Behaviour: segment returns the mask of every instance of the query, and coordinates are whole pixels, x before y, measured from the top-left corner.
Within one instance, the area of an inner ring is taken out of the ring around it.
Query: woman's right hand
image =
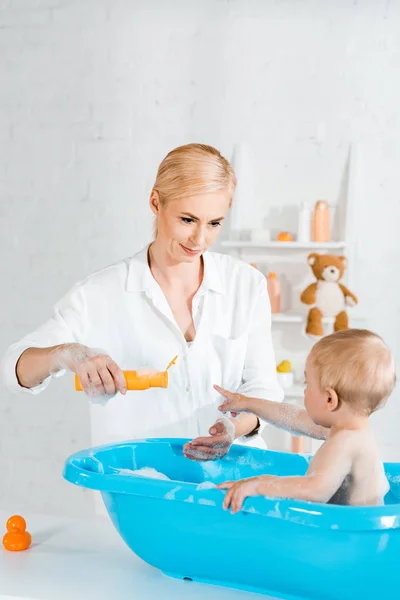
[[[64,369],[71,371],[79,377],[83,391],[89,396],[93,397],[107,395],[114,396],[117,392],[126,393],[126,383],[124,375],[122,371],[116,363],[106,354],[100,350],[91,348],[77,343],[72,343],[58,346],[52,351],[50,372],[55,372]]]

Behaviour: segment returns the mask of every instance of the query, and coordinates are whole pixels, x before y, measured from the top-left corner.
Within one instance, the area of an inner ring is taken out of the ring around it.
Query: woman
[[[197,460],[217,459],[226,454],[234,440],[256,444],[260,425],[255,415],[243,414],[237,419],[222,417],[217,410],[221,400],[213,384],[251,396],[280,401],[283,396],[277,382],[270,328],[270,309],[264,276],[248,265],[225,255],[207,252],[218,236],[223,221],[231,204],[236,182],[234,172],[228,161],[214,148],[198,144],[190,144],[175,149],[167,155],[160,165],[150,199],[150,206],[156,218],[156,234],[153,242],[136,255],[93,274],[75,286],[56,306],[52,318],[32,333],[9,348],[2,362],[3,377],[9,389],[40,393],[54,376],[58,376],[68,370],[79,375],[85,393],[97,402],[92,402],[92,443],[96,445],[129,438],[158,437],[183,437],[194,439],[183,448],[186,457]],[[122,370],[146,367],[163,370],[175,354],[180,358],[169,372],[169,387],[127,394]]]

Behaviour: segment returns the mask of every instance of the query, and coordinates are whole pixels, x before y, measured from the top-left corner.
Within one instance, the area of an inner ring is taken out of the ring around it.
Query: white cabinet
[[[301,303],[300,296],[303,290],[315,280],[307,261],[307,256],[312,252],[346,255],[348,262],[343,281],[356,296],[357,291],[352,284],[357,263],[356,255],[361,251],[357,244],[358,210],[356,205],[355,180],[356,148],[352,144],[338,187],[338,192],[334,206],[330,205],[332,241],[326,243],[291,241],[275,241],[278,222],[280,228],[283,222],[282,215],[293,225],[300,211],[300,203],[291,205],[265,200],[265,215],[257,214],[257,223],[270,231],[271,241],[267,241],[268,237],[257,231],[257,241],[252,241],[251,232],[240,229],[243,218],[251,209],[256,210],[256,204],[252,201],[255,196],[247,193],[248,172],[243,178],[240,168],[235,170],[240,184],[240,193],[233,201],[230,225],[229,238],[220,243],[220,251],[236,256],[249,263],[255,263],[257,268],[266,275],[270,271],[277,272],[281,286],[281,313],[272,315],[272,335],[277,363],[286,359],[292,362],[295,379],[295,385],[290,389],[285,390],[285,400],[301,405],[303,400],[304,387],[302,383],[305,360],[314,342],[305,333],[305,325],[309,307]],[[270,447],[287,450],[290,446],[290,437],[281,432],[280,436],[269,427],[266,434]],[[352,327],[365,327],[366,319],[362,314],[362,308],[348,308],[349,322]],[[325,334],[332,333],[333,319],[323,319]],[[321,442],[317,442],[306,450],[314,450]],[[297,233],[288,226],[289,233]]]
[[[306,243],[269,241],[270,242],[253,242],[249,240],[226,240],[221,243],[221,251],[231,254],[249,263],[254,263],[258,269],[266,275],[270,271],[275,271],[278,275],[281,285],[281,297],[282,313],[272,315],[272,334],[277,363],[286,359],[291,361],[296,383],[290,388],[285,390],[285,401],[302,406],[304,393],[303,377],[305,360],[314,343],[305,333],[306,320],[309,307],[301,303],[300,295],[307,285],[315,280],[307,261],[309,253],[314,252],[346,255],[347,246],[345,241],[334,241],[325,243],[311,242]],[[289,450],[291,446],[291,437],[283,432],[272,431],[271,426],[265,430],[269,447],[285,450]],[[305,451],[315,451],[321,442],[305,440]],[[333,319],[325,318],[323,322],[326,335],[332,332]],[[348,311],[351,326],[358,318],[353,316],[351,307]],[[347,282],[348,270],[343,280]]]

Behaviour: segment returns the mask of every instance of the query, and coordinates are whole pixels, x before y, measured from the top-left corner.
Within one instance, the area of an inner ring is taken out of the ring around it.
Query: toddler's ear
[[[335,390],[331,388],[327,388],[326,391],[326,397],[328,410],[332,412],[336,410],[339,406],[339,399],[337,394]]]

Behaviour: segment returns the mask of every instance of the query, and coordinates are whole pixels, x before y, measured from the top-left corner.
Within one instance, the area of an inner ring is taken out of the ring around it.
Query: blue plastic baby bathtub
[[[182,446],[188,440],[166,439],[151,439],[100,447],[80,452],[70,457],[65,464],[64,477],[74,484],[101,491],[106,507],[116,528],[129,547],[146,562],[160,569],[167,575],[264,593],[287,600],[382,600],[400,598],[400,586],[397,570],[400,559],[400,463],[385,464],[391,487],[385,506],[363,508],[316,504],[300,501],[248,497],[241,512],[233,515],[222,509],[224,492],[213,488],[210,484],[262,474],[296,475],[305,473],[310,457],[262,450],[234,445],[227,457],[220,461],[200,463],[190,461],[182,455]],[[170,480],[149,479],[129,474],[129,470],[135,470],[149,466],[168,476]]]

